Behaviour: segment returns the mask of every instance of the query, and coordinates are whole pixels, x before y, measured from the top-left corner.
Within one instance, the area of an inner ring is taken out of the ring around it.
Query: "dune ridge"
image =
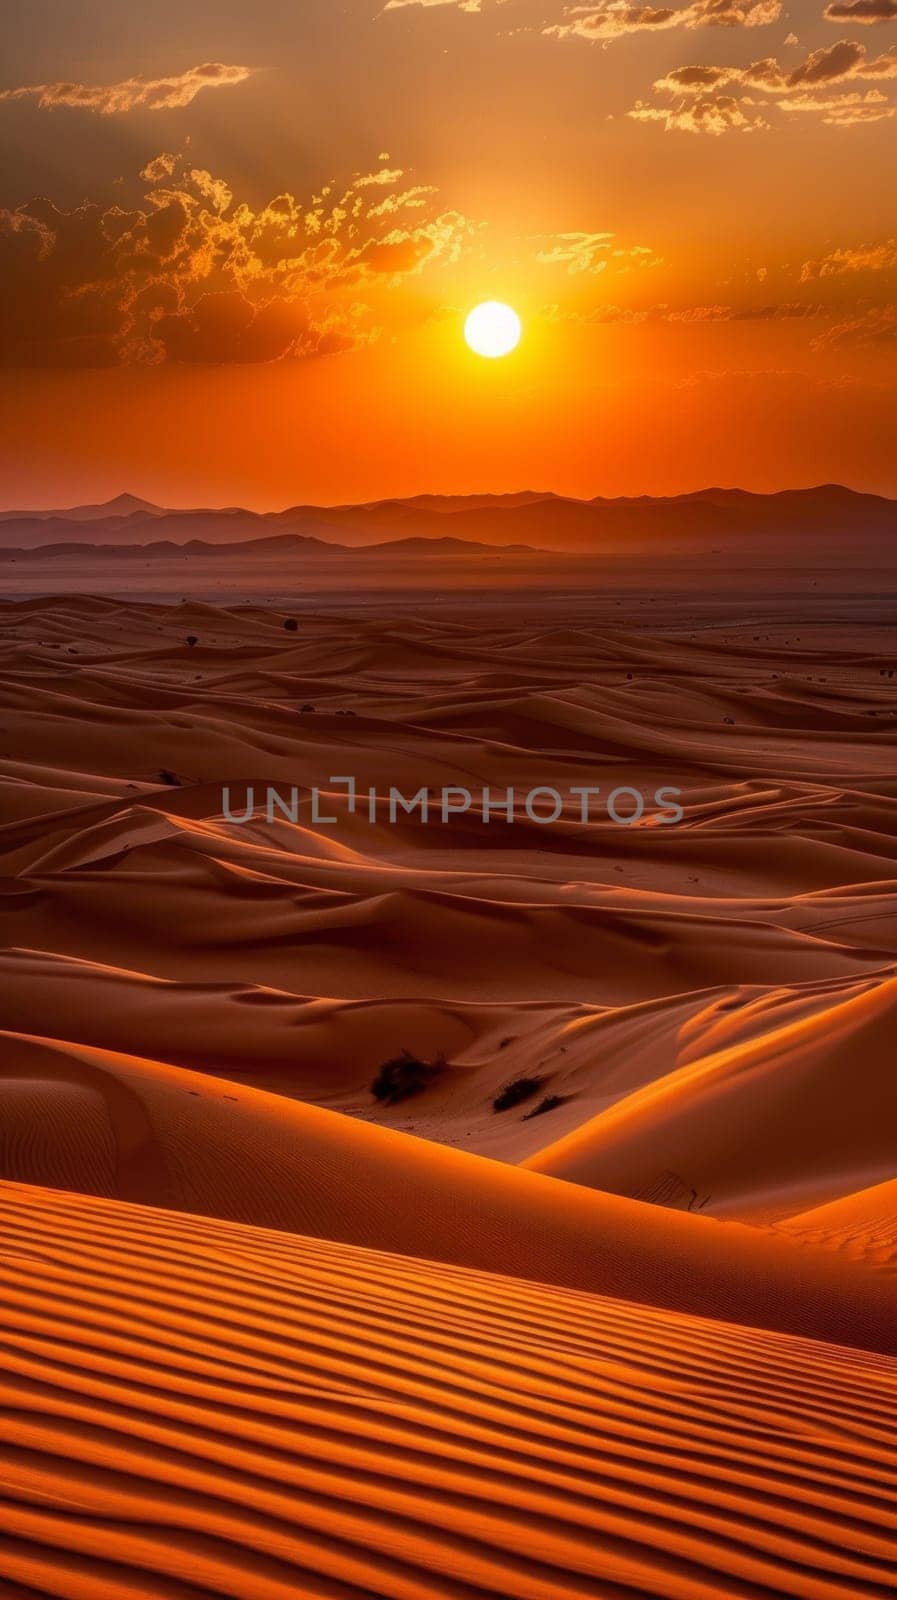
[[[156,1062],[6,1033],[0,1036],[4,1065],[0,1088],[0,1165],[11,1178],[284,1230],[488,1270],[497,1263],[514,1275],[753,1325],[761,1325],[897,1353],[897,1295],[889,1280],[821,1250],[801,1248],[786,1235],[671,1210],[571,1184],[314,1107]]]
[[[0,773],[4,822],[0,827],[0,977],[9,1027],[222,1076],[505,1161],[526,1162],[622,1195],[766,1224],[841,1198],[896,1175],[885,1133],[894,1113],[887,1042],[897,961],[897,729],[892,632],[884,622],[828,623],[768,612],[723,624],[680,611],[671,625],[642,591],[575,598],[473,595],[432,606],[364,601],[299,608],[110,600],[78,594],[0,604]],[[383,794],[454,783],[524,790],[539,784],[681,788],[682,825],[622,827],[567,811],[548,829],[523,816],[510,829],[461,814],[448,826],[370,821],[333,800],[337,826],[315,825],[307,789],[344,771]],[[222,812],[222,785],[303,787],[297,821],[228,823]],[[423,1094],[398,1106],[379,1104],[370,1091],[380,1064],[406,1048],[447,1068]],[[540,1092],[511,1114],[493,1110],[501,1090],[522,1077]]]

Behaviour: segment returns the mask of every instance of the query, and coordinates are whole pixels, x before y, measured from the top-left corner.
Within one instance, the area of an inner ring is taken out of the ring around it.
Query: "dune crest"
[[[802,1248],[785,1235],[683,1213],[574,1185],[205,1075],[83,1046],[2,1033],[0,1168],[8,1178],[258,1225],[488,1270],[497,1262],[514,1275],[750,1324],[766,1326],[897,1353],[896,1296],[887,1280],[821,1250]]]

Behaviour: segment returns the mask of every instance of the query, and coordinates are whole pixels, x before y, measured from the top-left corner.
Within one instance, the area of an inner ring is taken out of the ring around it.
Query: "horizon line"
[[[280,507],[261,508],[241,503],[219,504],[197,503],[182,505],[163,503],[129,490],[121,491],[103,500],[77,502],[64,507],[11,505],[0,509],[0,518],[39,516],[63,518],[88,509],[104,509],[122,500],[132,500],[161,513],[186,515],[240,513],[260,517],[278,517],[292,511],[362,511],[391,504],[406,505],[421,499],[453,501],[476,498],[494,501],[529,496],[536,500],[554,500],[583,505],[678,501],[713,494],[736,494],[761,499],[770,499],[785,494],[837,491],[897,503],[897,492],[891,494],[834,480],[801,484],[786,484],[774,489],[750,489],[737,484],[708,483],[697,488],[665,493],[599,494],[582,496],[551,489],[520,488],[499,490],[469,489],[456,491],[420,490],[407,494],[388,494],[364,500],[326,502],[294,501]]]

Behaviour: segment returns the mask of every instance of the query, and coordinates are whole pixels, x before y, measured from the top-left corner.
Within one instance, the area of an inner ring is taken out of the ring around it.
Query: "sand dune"
[[[897,990],[897,717],[892,628],[867,574],[751,596],[751,614],[684,573],[618,565],[599,592],[367,594],[259,596],[260,571],[226,607],[181,558],[162,601],[65,595],[0,604],[0,1204],[10,1228],[0,1255],[7,1383],[0,1593],[69,1596],[456,1596],[854,1599],[893,1592],[897,1566],[893,1431],[897,1306],[891,1046]],[[448,786],[563,790],[563,814],[550,825],[383,815],[385,795]],[[601,807],[582,815],[572,790],[681,790],[682,822],[616,826]],[[271,784],[302,790],[295,816],[233,821],[242,793]],[[384,1065],[409,1051],[414,1062],[407,1098],[375,1095]],[[329,792],[338,773],[375,792],[375,816]],[[310,787],[328,790],[325,825],[311,812]]]
[[[888,1282],[820,1251],[800,1248],[785,1236],[690,1215],[575,1186],[357,1120],[161,1063],[2,1033],[0,1173],[5,1178],[193,1212],[481,1268],[501,1265],[512,1274],[754,1325],[759,1324],[883,1350],[897,1351],[896,1298]]]
[[[0,1194],[4,1405],[3,1566],[8,1593],[87,1597],[231,1595],[237,1600],[379,1596],[405,1600],[513,1594],[519,1600],[632,1595],[678,1600],[775,1595],[832,1600],[891,1594],[895,1577],[895,1368],[881,1357],[390,1255],[160,1211],[2,1184]]]
[[[764,617],[719,626],[687,617],[658,633],[654,608],[630,596],[623,629],[612,594],[573,601],[471,598],[437,607],[274,608],[108,601],[79,595],[3,606],[0,762],[5,777],[0,971],[7,1026],[211,1073],[623,1194],[755,1220],[779,1218],[893,1177],[886,1042],[897,957],[897,725],[889,630]],[[521,817],[512,828],[463,814],[446,825],[352,815],[334,798],[337,826],[316,825],[305,794],[296,821],[225,822],[221,787],[324,784],[341,771],[376,789],[587,784],[682,787],[685,818],[677,827],[616,827],[599,813],[584,824],[571,805],[550,828]],[[424,1094],[393,1108],[376,1103],[370,1085],[381,1063],[404,1048],[448,1066]],[[493,1111],[503,1086],[530,1078],[541,1094],[510,1113]]]
[[[666,1163],[673,1172],[688,1174],[697,1206],[713,1203],[714,1214],[784,1213],[806,1199],[838,1197],[892,1171],[894,1118],[897,1096],[892,1067],[897,983],[892,979],[852,992],[837,988],[828,997],[818,985],[809,1014],[796,1014],[793,995],[767,996],[733,1015],[728,1012],[701,1036],[702,1054],[637,1091],[528,1160],[530,1168],[613,1191],[627,1185],[639,1167],[648,1175]],[[751,1027],[751,1010],[766,1013],[760,1026]]]
[[[783,1220],[780,1226],[799,1239],[841,1252],[848,1257],[882,1269],[894,1270],[897,1266],[897,1180],[891,1179],[811,1210]]]

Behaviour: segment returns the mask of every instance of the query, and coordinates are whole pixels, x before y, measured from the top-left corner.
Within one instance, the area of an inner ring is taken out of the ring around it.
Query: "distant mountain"
[[[355,548],[311,537],[293,534],[282,534],[222,544],[195,539],[182,543],[171,540],[158,540],[139,545],[64,540],[33,547],[8,547],[0,544],[0,563],[29,562],[79,558],[83,560],[128,561],[190,560],[194,558],[225,558],[229,560],[300,556],[306,559],[342,560],[417,557],[429,558],[490,556],[497,559],[513,554],[531,556],[545,554],[527,546],[487,546],[474,541],[449,537],[400,539]]]
[[[897,502],[834,484],[768,494],[718,487],[673,497],[629,497],[580,500],[534,491],[506,495],[428,496],[333,507],[295,506],[280,512],[258,513],[244,508],[169,510],[125,494],[99,507],[82,507],[64,511],[0,513],[0,549],[34,550],[39,547],[84,544],[133,548],[144,554],[158,544],[188,548],[239,546],[257,540],[259,552],[278,537],[290,536],[309,546],[352,547],[385,546],[401,540],[423,542],[444,539],[493,548],[521,547],[593,555],[632,553],[633,546],[679,554],[736,547],[739,541],[864,537],[889,543],[897,538]]]
[[[130,494],[124,493],[102,504],[80,506],[66,510],[44,511],[12,511],[0,512],[0,522],[15,520],[40,520],[61,519],[71,522],[86,522],[125,517],[135,512],[143,512],[151,515],[164,516],[166,510]]]

